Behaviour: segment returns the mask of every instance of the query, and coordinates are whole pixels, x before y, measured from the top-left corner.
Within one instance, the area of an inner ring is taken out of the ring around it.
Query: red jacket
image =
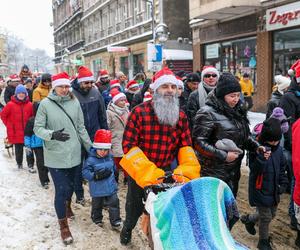
[[[295,179],[295,186],[293,195],[294,201],[299,207],[300,205],[300,119],[299,119],[293,124],[292,129],[292,142],[293,140],[292,147],[292,162]]]
[[[178,151],[181,147],[190,146],[192,145],[191,137],[187,118],[184,112],[180,110],[179,120],[175,128],[168,125],[164,125],[160,124],[152,106],[152,102],[148,101],[141,104],[133,109],[128,119],[123,136],[123,150],[125,154],[132,148],[136,146],[140,148],[148,158],[148,159],[156,164],[158,168],[170,167],[173,160],[177,158]]]
[[[27,101],[22,102],[16,99],[15,96],[12,96],[11,99],[4,108],[1,113],[1,118],[7,129],[7,133],[8,141],[13,144],[19,144],[24,143],[24,132],[25,126],[29,118],[33,116],[33,107],[31,102],[30,102],[28,96],[26,100]]]

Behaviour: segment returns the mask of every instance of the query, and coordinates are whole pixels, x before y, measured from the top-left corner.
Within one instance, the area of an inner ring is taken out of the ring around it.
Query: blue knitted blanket
[[[229,187],[222,181],[218,179],[210,177],[203,177],[192,181],[182,186],[175,187],[165,192],[162,192],[157,195],[150,193],[146,203],[146,209],[150,215],[151,231],[155,249],[174,250],[199,249],[204,250],[247,249],[246,247],[236,242],[231,235],[229,229],[229,225],[233,225],[237,221],[239,217],[238,211],[235,199]]]

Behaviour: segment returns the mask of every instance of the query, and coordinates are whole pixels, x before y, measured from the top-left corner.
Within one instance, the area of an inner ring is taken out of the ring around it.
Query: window
[[[134,67],[133,71],[134,70],[133,74],[136,75],[138,73],[143,73],[144,71],[144,54],[136,54],[138,55],[133,55],[133,63]]]
[[[126,75],[128,75],[129,70],[128,57],[120,57],[120,70]]]
[[[274,32],[273,41],[273,47],[274,51],[273,56],[273,63],[274,61],[273,71],[274,75],[277,74],[281,74],[286,75],[288,70],[293,64],[296,60],[300,59],[300,29],[294,29],[290,30],[286,30],[282,31]]]

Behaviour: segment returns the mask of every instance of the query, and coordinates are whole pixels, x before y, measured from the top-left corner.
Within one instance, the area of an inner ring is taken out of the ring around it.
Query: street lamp
[[[167,25],[163,23],[158,24],[155,28],[155,37],[159,42],[159,43],[163,44],[168,40],[169,34],[169,30]]]

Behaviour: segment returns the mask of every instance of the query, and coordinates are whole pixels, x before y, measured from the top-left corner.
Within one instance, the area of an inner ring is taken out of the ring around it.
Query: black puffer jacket
[[[230,163],[226,162],[227,152],[220,150],[215,147],[215,143],[219,140],[226,138],[232,140],[239,148],[243,150],[247,149],[253,151],[258,147],[258,143],[253,140],[250,136],[249,121],[248,122],[246,111],[241,108],[239,103],[235,109],[230,108],[223,100],[218,99],[215,95],[215,89],[208,96],[206,105],[197,112],[194,122],[193,133],[192,132],[194,147],[201,165],[201,176],[210,176],[219,178],[228,183],[237,180],[231,180],[237,176],[240,169],[242,159],[245,154],[242,154],[234,161]]]
[[[192,91],[188,86],[186,82],[184,85],[184,91],[182,92],[181,99],[182,99],[181,102],[181,109],[186,113],[187,110],[186,107],[189,97],[192,92]]]
[[[288,92],[283,95],[280,101],[280,105],[279,106],[283,109],[286,116],[287,117],[291,117],[291,122],[289,131],[285,134],[284,135],[285,140],[284,147],[286,149],[291,152],[292,148],[291,129],[293,123],[299,118],[300,118],[300,85],[296,84],[295,77],[292,81],[289,89]]]
[[[276,90],[277,91],[273,92],[271,98],[267,104],[267,110],[266,119],[268,119],[271,115],[274,109],[279,106],[281,97],[283,96],[280,92]]]

